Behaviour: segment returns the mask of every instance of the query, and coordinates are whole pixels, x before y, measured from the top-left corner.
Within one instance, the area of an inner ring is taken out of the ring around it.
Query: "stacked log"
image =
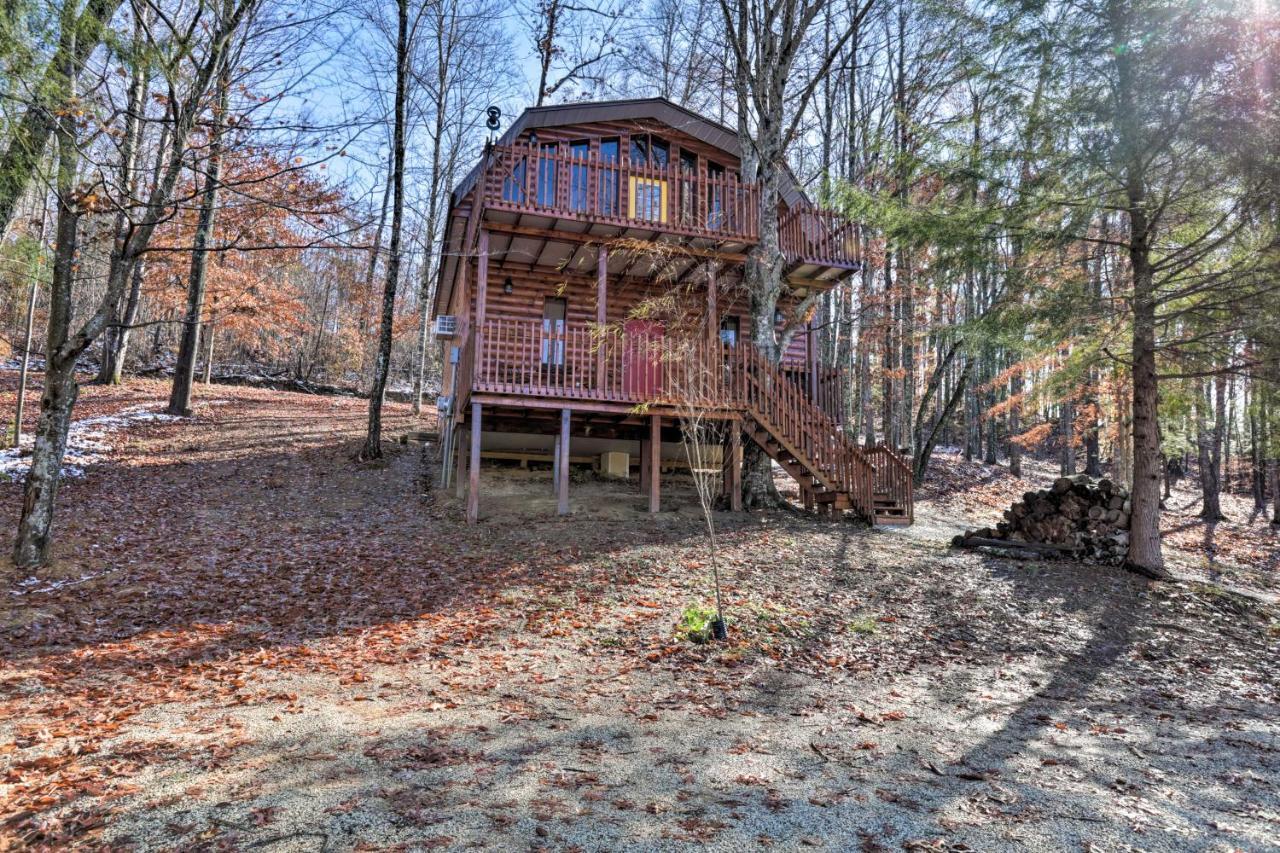
[[[1078,558],[1119,565],[1125,560],[1129,542],[1130,497],[1127,489],[1107,479],[1095,480],[1082,474],[1056,479],[1051,488],[1027,493],[1004,512],[1004,519],[994,527],[975,529],[953,538],[953,545],[960,547],[990,546],[1060,553]]]

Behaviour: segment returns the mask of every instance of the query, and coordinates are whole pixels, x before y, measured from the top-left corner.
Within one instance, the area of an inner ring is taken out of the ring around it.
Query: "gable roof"
[[[539,128],[612,121],[654,120],[728,153],[741,160],[741,149],[736,131],[720,123],[704,117],[665,98],[649,98],[560,104],[526,108],[497,140],[498,144],[509,145],[527,130]],[[809,201],[788,168],[784,173],[781,189],[782,200],[790,207]],[[469,192],[477,181],[484,162],[483,157],[454,190],[452,201],[454,205]]]

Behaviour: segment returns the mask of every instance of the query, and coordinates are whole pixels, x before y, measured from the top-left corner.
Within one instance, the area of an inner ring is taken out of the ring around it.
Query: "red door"
[[[657,398],[662,392],[662,377],[661,346],[664,336],[664,326],[659,322],[648,320],[628,320],[624,326],[625,342],[623,357],[623,388],[627,398],[645,401]]]

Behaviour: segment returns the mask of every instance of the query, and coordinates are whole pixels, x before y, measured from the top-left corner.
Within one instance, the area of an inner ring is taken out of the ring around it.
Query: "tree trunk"
[[[1131,496],[1130,542],[1128,560],[1133,566],[1148,573],[1164,574],[1160,527],[1160,442],[1158,424],[1158,381],[1156,367],[1155,321],[1156,307],[1153,274],[1150,263],[1145,211],[1135,204],[1130,210],[1131,228],[1130,257],[1134,290],[1133,318],[1134,322],[1132,352],[1133,374],[1132,410],[1133,426],[1132,452],[1133,478]]]
[[[140,258],[135,264],[132,271],[130,288],[111,360],[110,384],[121,384],[133,325],[136,323],[140,305],[140,295],[144,277],[145,261]]]
[[[84,348],[67,348],[73,307],[72,296],[77,248],[79,214],[74,193],[79,158],[74,117],[71,110],[64,110],[57,127],[57,215],[53,275],[51,284],[44,384],[30,467],[24,485],[23,507],[14,547],[13,559],[18,568],[33,569],[46,563],[49,537],[73,408],[78,392],[75,376],[75,361]]]
[[[965,392],[973,364],[972,360],[966,360],[963,370],[940,416],[914,458],[913,473],[914,484],[918,486],[923,483],[931,457],[941,430],[953,414]]]
[[[1220,502],[1222,471],[1223,439],[1225,429],[1226,385],[1224,377],[1220,375],[1214,379],[1214,423],[1211,433],[1201,429],[1198,436],[1198,445],[1203,501],[1200,517],[1208,521],[1225,521]],[[1209,403],[1206,394],[1205,404]]]
[[[870,368],[871,338],[871,304],[872,300],[871,287],[872,274],[870,269],[866,268],[861,272],[860,306],[858,349],[859,418],[863,426],[865,447],[875,446],[875,425]]]
[[[1075,473],[1076,464],[1075,460],[1074,429],[1075,410],[1071,401],[1067,400],[1060,405],[1059,420],[1060,458],[1060,472],[1062,476],[1069,476]]]
[[[1009,458],[1009,471],[1012,476],[1021,477],[1022,473],[1022,466],[1021,447],[1016,440],[1020,432],[1021,396],[1023,392],[1023,375],[1021,369],[1016,369],[1010,379],[1010,395],[1015,398],[1009,409],[1009,439],[1007,443]]]
[[[364,460],[382,459],[381,436],[381,420],[383,400],[388,378],[392,345],[396,294],[401,256],[401,236],[403,221],[407,83],[409,59],[408,40],[408,0],[397,0],[398,30],[396,52],[397,61],[392,163],[393,202],[388,264],[383,296],[380,334],[370,398],[367,436],[359,457]]]
[[[1270,459],[1269,465],[1270,485],[1273,506],[1273,511],[1271,524],[1280,526],[1280,457]]]
[[[213,116],[215,122],[194,241],[187,293],[186,310],[168,409],[169,414],[184,416],[191,415],[191,397],[198,355],[198,338],[205,298],[208,258],[207,246],[212,236],[215,217],[222,156],[222,141],[230,93],[230,63],[224,62],[218,80],[218,103]]]
[[[213,315],[205,325],[206,353],[204,368],[203,383],[207,386],[211,384],[216,330],[216,326]]]

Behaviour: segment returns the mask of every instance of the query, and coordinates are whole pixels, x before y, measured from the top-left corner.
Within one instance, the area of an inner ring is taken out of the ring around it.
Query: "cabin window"
[[[567,301],[563,298],[548,297],[544,300],[541,349],[541,364],[549,366],[560,366],[564,364],[565,346],[565,322],[567,311]]]
[[[635,134],[630,137],[630,165],[642,173],[630,175],[628,183],[629,197],[628,214],[630,218],[653,222],[667,222],[667,181],[658,174],[644,174],[649,170],[666,170],[669,163],[670,148],[667,142],[650,134]]]
[[[707,218],[706,227],[711,230],[718,230],[725,227],[725,184],[726,172],[723,166],[710,162],[707,167]]]
[[[544,143],[539,148],[539,155],[537,173],[537,202],[540,207],[555,207],[557,191],[557,163],[556,159],[557,147],[555,143]]]
[[[636,134],[631,136],[631,147],[630,160],[633,166],[647,166],[665,169],[669,163],[669,143],[651,134]]]
[[[726,317],[721,321],[720,328],[720,340],[725,344],[732,347],[737,345],[739,333],[739,319],[736,317]]]
[[[663,180],[632,175],[629,182],[629,216],[633,219],[665,223],[667,219],[666,196],[667,182]]]
[[[620,141],[617,137],[601,139],[599,146],[599,158],[601,166],[598,175],[599,210],[602,215],[614,216],[618,214],[619,204],[619,175],[617,166],[620,156]]]
[[[590,151],[590,143],[585,140],[570,142],[569,151],[571,160],[570,171],[569,201],[571,210],[581,212],[587,210],[589,186],[588,160]]]

